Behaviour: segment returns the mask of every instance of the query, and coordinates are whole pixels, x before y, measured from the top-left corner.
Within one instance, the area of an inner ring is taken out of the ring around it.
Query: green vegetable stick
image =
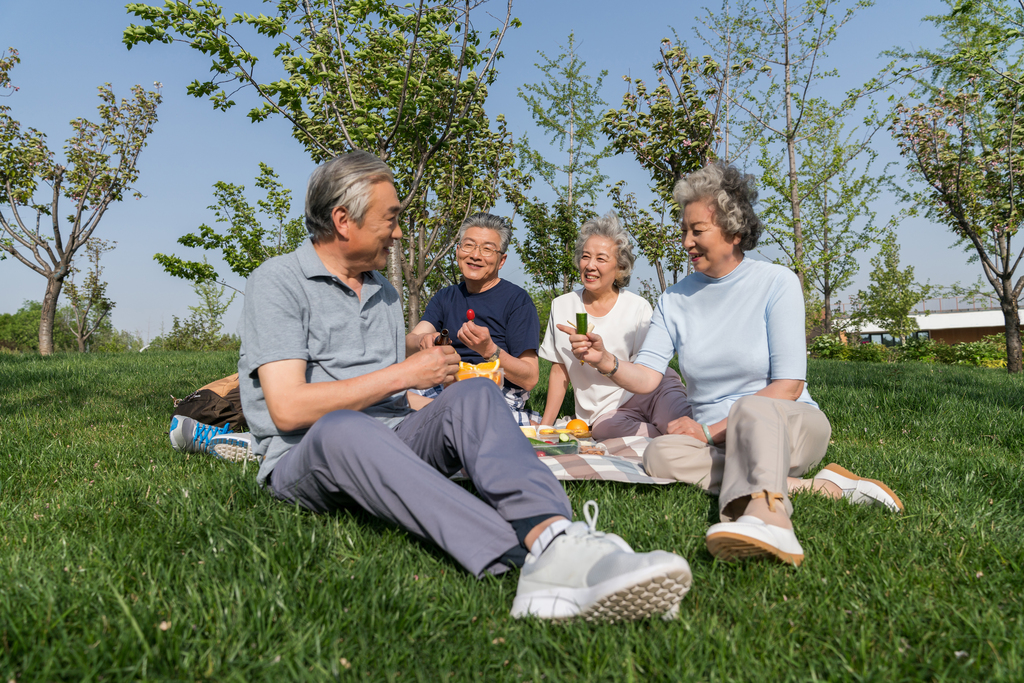
[[[577,334],[587,335],[588,331],[588,315],[585,311],[581,313],[576,313],[576,330]],[[583,365],[584,361],[581,359],[579,364]]]

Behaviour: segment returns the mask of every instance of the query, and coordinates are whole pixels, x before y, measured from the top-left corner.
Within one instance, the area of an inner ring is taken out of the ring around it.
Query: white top
[[[804,299],[796,275],[783,266],[754,260],[747,256],[732,272],[720,278],[712,278],[697,272],[663,292],[655,311],[642,349],[635,362],[662,374],[674,354],[678,353],[681,372],[696,422],[706,424],[715,423],[727,417],[731,406],[740,397],[756,393],[774,380],[785,379],[806,380],[806,355]],[[817,407],[805,387],[797,401]]]
[[[566,324],[575,328],[577,313],[586,312],[582,299],[583,288],[556,298],[551,302],[551,311],[544,339],[538,352],[541,358],[564,365],[574,390],[577,417],[590,425],[599,416],[624,404],[634,395],[619,387],[610,379],[600,374],[596,368],[580,362],[572,353],[568,335],[556,328],[555,324]],[[601,335],[606,349],[621,360],[634,360],[643,343],[652,317],[652,308],[645,299],[628,291],[620,290],[616,302],[608,313],[601,317],[589,315],[587,320],[594,325],[593,332]]]

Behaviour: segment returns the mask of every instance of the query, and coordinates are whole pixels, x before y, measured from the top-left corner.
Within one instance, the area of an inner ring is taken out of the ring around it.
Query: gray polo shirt
[[[390,283],[377,271],[366,272],[360,296],[326,269],[311,243],[307,241],[292,253],[272,258],[261,265],[248,277],[239,332],[242,340],[238,365],[243,411],[255,440],[254,452],[263,458],[256,481],[262,485],[282,455],[300,441],[306,430],[285,433],[278,429],[271,418],[257,372],[261,365],[279,360],[300,359],[306,361],[306,380],[311,383],[349,379],[385,368],[405,359],[405,328],[400,297]],[[394,427],[411,412],[404,390],[362,411]]]

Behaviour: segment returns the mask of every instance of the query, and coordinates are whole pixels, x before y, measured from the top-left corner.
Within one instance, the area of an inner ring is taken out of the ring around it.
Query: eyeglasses
[[[479,249],[481,255],[485,258],[491,257],[500,252],[498,249],[488,244],[479,245],[471,241],[466,240],[458,245],[458,250],[462,253],[467,255],[472,253],[475,250]]]

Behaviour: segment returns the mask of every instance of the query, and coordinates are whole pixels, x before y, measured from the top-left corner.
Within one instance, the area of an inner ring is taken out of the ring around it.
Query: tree
[[[567,46],[561,46],[562,53],[553,58],[538,50],[542,62],[534,64],[543,74],[542,82],[523,85],[517,94],[527,105],[532,118],[563,156],[561,163],[549,159],[531,147],[525,134],[517,145],[522,172],[540,177],[557,196],[550,208],[536,197],[529,201],[519,192],[512,199],[518,212],[523,213],[527,236],[522,242],[516,240],[516,247],[525,268],[542,285],[569,292],[579,274],[572,258],[580,222],[593,215],[592,206],[606,177],[600,173],[599,161],[608,154],[599,144],[602,110],[605,104],[599,93],[606,71],[601,71],[595,80],[585,73],[586,63],[578,54],[574,33],[569,33]]]
[[[806,104],[805,134],[796,147],[800,164],[797,175],[798,193],[802,197],[805,288],[809,299],[822,307],[813,309],[813,321],[823,310],[822,331],[827,334],[832,333],[832,298],[835,293],[848,287],[860,267],[858,253],[877,243],[883,231],[893,229],[895,219],[885,226],[877,226],[871,203],[881,189],[892,181],[886,174],[875,176],[870,170],[878,154],[864,147],[849,134],[844,133],[843,114],[817,98]],[[791,210],[790,175],[782,169],[781,159],[771,153],[767,144],[762,142],[759,163],[762,169],[762,185],[772,193],[763,198],[764,243],[776,245],[782,252],[781,264],[795,269],[794,228]]]
[[[503,116],[496,117],[497,130],[484,130],[454,139],[439,155],[442,161],[434,166],[421,185],[421,197],[403,216],[404,249],[400,252],[403,275],[408,286],[406,306],[408,328],[412,328],[420,319],[421,305],[437,290],[457,280],[454,251],[460,226],[468,216],[479,211],[489,211],[505,188],[512,184],[527,185],[521,172],[514,168],[515,158],[514,147]]]
[[[202,351],[232,349],[237,349],[239,344],[238,337],[221,333],[223,315],[236,297],[234,292],[224,301],[225,288],[208,280],[192,284],[193,288],[199,298],[199,305],[190,306],[191,315],[183,321],[176,316],[172,316],[172,331],[168,334],[153,340],[150,347],[181,351]]]
[[[42,304],[37,301],[24,301],[18,311],[12,314],[0,314],[0,349],[6,349],[27,352],[38,352],[39,337],[38,333],[41,319]],[[75,339],[68,329],[62,326],[55,326],[53,338],[55,351],[73,350],[75,346]]]
[[[69,307],[68,326],[76,338],[79,352],[86,352],[86,342],[103,326],[115,305],[106,295],[107,283],[101,279],[103,268],[100,264],[102,254],[115,248],[116,242],[112,243],[96,238],[90,238],[86,244],[86,252],[91,265],[81,286],[74,282],[74,278],[80,271],[73,266],[65,286]]]
[[[206,250],[219,250],[232,272],[244,278],[269,257],[293,251],[307,236],[302,217],[289,218],[291,211],[291,191],[283,186],[271,167],[261,162],[255,185],[265,191],[265,198],[257,200],[255,208],[244,196],[245,186],[218,181],[214,186],[214,204],[207,207],[214,212],[215,222],[226,224],[226,230],[222,233],[205,224],[199,226],[198,233],[189,233],[179,238],[178,243],[188,247],[197,247]],[[207,261],[187,261],[173,255],[156,254],[154,257],[171,275],[197,283],[217,282],[225,286],[220,276]],[[264,214],[271,228],[267,229],[257,216]]]
[[[579,270],[574,261],[575,248],[580,226],[597,215],[591,208],[559,201],[549,208],[546,204],[534,200],[525,204],[521,209],[526,228],[527,238],[517,244],[517,250],[524,268],[536,284],[555,292],[564,293],[571,291],[579,276]]]
[[[672,192],[677,181],[689,173],[699,169],[716,156],[714,149],[719,141],[719,118],[724,100],[721,88],[699,90],[696,80],[699,74],[710,77],[719,70],[710,58],[694,59],[689,57],[684,47],[665,38],[660,45],[660,60],[653,65],[659,84],[651,91],[643,80],[623,76],[628,88],[623,97],[622,108],[608,111],[603,117],[602,130],[611,140],[611,149],[617,153],[631,153],[651,176],[656,197],[648,210],[639,207],[634,193],[622,193],[624,182],[617,183],[610,191],[614,206],[624,226],[635,240],[642,255],[655,267],[661,293],[669,286],[665,276],[666,269],[673,273],[673,283],[677,281],[679,272],[687,273],[689,260],[684,249]],[[714,100],[714,110],[708,108],[705,96]]]
[[[821,68],[826,48],[836,39],[839,29],[851,19],[856,11],[873,5],[873,0],[857,0],[837,18],[831,12],[840,5],[840,0],[765,0],[755,6],[753,0],[737,0],[735,15],[722,17],[707,27],[718,36],[727,27],[737,61],[729,67],[734,81],[729,90],[729,101],[748,116],[745,128],[746,146],[752,138],[763,138],[783,146],[788,172],[788,199],[792,230],[791,266],[804,286],[805,276],[805,244],[799,176],[798,143],[804,138],[811,88],[817,80],[837,75],[836,71]],[[849,109],[868,89],[864,88],[849,93],[839,109]]]
[[[940,53],[923,51],[907,56],[932,67],[932,81],[918,81],[919,105],[899,107],[891,127],[911,176],[926,187],[914,195],[926,208],[929,217],[952,230],[957,243],[981,263],[984,275],[997,295],[1004,318],[1008,373],[1022,372],[1019,301],[1024,284],[1024,276],[1013,281],[1023,253],[1012,242],[1023,220],[1021,187],[1024,182],[1024,81],[1022,28],[1024,24],[1024,5],[1014,13],[1005,1],[953,3],[950,15],[926,18],[942,28],[947,45]]]
[[[156,109],[162,99],[158,90],[147,92],[140,86],[134,86],[132,99],[118,103],[108,83],[99,87],[100,115],[98,124],[79,117],[70,122],[74,133],[65,144],[65,163],[59,163],[46,144],[46,135],[32,128],[22,131],[21,124],[12,117],[10,107],[0,104],[0,207],[9,207],[9,215],[0,208],[0,250],[46,278],[47,284],[42,304],[39,332],[39,352],[46,356],[54,351],[53,330],[57,302],[76,255],[92,236],[110,205],[131,192],[138,177],[137,162],[157,119]],[[0,87],[10,86],[9,72],[19,60],[17,52],[12,49],[0,61]],[[62,199],[71,203],[70,213],[61,219]],[[46,199],[36,199],[40,184],[48,185]],[[35,213],[34,221],[25,213]]]
[[[914,282],[914,268],[910,266],[900,270],[899,247],[894,233],[890,232],[882,241],[879,253],[870,260],[873,268],[868,289],[858,291],[857,298],[859,308],[852,313],[850,322],[855,327],[867,322],[874,323],[904,343],[908,335],[918,328],[917,322],[909,316],[914,307],[929,296],[931,287],[927,285],[919,285]]]
[[[187,90],[192,96],[208,98],[216,109],[227,110],[236,105],[232,98],[238,90],[249,89],[261,103],[247,112],[253,122],[280,115],[292,125],[293,135],[317,163],[357,147],[375,153],[394,170],[403,212],[425,198],[420,186],[426,177],[436,177],[453,157],[441,151],[490,129],[490,123],[481,106],[495,77],[500,45],[507,29],[520,23],[511,17],[511,0],[485,46],[473,22],[479,0],[444,0],[431,4],[400,5],[379,0],[339,3],[334,0],[276,0],[272,15],[241,13],[230,17],[215,3],[167,0],[162,7],[130,2],[128,11],[146,23],[127,27],[123,40],[130,49],[141,42],[182,42],[211,58],[211,79],[194,81]],[[234,32],[236,27],[248,27],[275,44],[272,49],[287,77],[263,82],[256,75],[257,47],[243,45]],[[388,277],[399,291],[403,291],[402,250],[395,249],[389,261]],[[404,255],[411,262],[419,262],[418,254]],[[458,215],[465,207],[453,207],[448,213]]]

